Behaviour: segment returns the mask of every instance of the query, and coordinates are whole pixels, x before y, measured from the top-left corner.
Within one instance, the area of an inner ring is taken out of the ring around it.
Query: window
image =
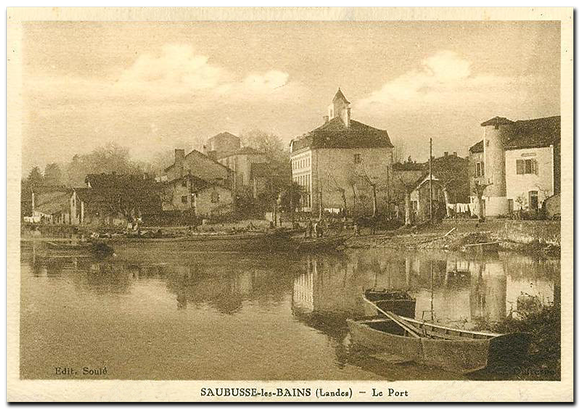
[[[363,161],[362,160],[361,154],[354,154],[354,162],[355,164],[359,164]]]
[[[484,175],[484,162],[481,161],[476,163],[475,176],[476,177],[483,177]]]
[[[211,203],[218,203],[219,201],[219,193],[215,191],[214,190],[211,194]]]
[[[535,159],[520,159],[516,160],[516,171],[517,175],[532,174],[537,174],[537,164]]]
[[[184,204],[188,202],[188,197],[186,196],[182,196],[181,199],[182,203],[184,203]]]
[[[187,187],[187,180],[182,180],[182,187]]]

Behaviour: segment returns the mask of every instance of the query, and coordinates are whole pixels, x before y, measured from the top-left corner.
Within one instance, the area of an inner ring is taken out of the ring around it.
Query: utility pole
[[[430,222],[433,223],[433,203],[432,172],[432,159],[433,143],[432,138],[430,138],[430,147],[429,168],[429,180],[430,194],[429,192],[430,199],[430,203],[429,201],[430,207],[430,213],[429,211],[430,217]]]
[[[391,202],[390,181],[390,165],[387,165],[386,173],[387,173],[386,179],[387,191],[387,213],[388,219],[391,219]]]

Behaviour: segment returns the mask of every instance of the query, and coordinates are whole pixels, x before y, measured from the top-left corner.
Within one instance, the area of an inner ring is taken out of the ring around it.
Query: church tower
[[[350,103],[339,88],[333,99],[331,104],[328,109],[328,119],[329,121],[337,117],[341,119],[347,128],[350,126],[351,112]]]

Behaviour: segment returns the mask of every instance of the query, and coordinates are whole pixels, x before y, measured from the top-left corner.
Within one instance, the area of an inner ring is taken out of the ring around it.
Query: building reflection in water
[[[497,255],[467,256],[459,253],[437,252],[411,252],[405,254],[380,250],[348,251],[342,259],[338,257],[307,257],[304,270],[295,280],[293,285],[292,308],[295,314],[334,315],[349,317],[361,316],[368,313],[362,300],[362,293],[365,289],[375,287],[407,290],[417,300],[415,317],[462,328],[470,328],[482,322],[497,322],[511,315],[517,316],[524,297],[531,297],[542,306],[552,304],[555,299],[555,293],[560,285],[560,261],[539,259],[507,253]]]

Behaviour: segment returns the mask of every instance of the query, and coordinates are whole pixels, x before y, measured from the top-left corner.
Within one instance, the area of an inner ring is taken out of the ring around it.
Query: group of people
[[[322,219],[316,220],[318,221],[313,221],[309,219],[306,226],[306,237],[310,238],[314,237],[318,238],[323,237],[324,233],[325,224],[323,220]]]

